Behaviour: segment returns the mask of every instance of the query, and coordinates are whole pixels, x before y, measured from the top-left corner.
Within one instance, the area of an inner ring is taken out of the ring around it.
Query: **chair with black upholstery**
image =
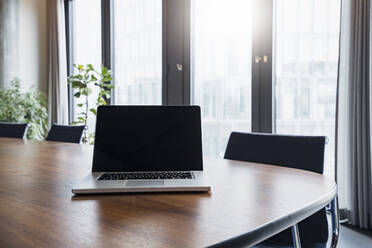
[[[26,132],[27,134],[28,124],[24,123],[14,123],[0,122],[0,137],[13,138],[21,138],[21,139],[25,138]]]
[[[75,126],[71,125],[65,125],[53,124],[50,130],[49,131],[47,136],[45,140],[50,141],[68,142],[71,143],[80,143],[85,127],[84,125],[79,125]]]
[[[227,159],[268,164],[293,168],[305,170],[323,174],[324,170],[324,154],[326,139],[324,136],[302,136],[280,135],[269,134],[247,133],[232,132],[229,139],[225,153],[224,158]],[[299,223],[298,226],[302,247],[310,247],[314,248],[321,247],[326,247],[329,236],[327,209],[330,212],[332,221],[332,232],[331,247],[336,247],[338,236],[338,227],[337,198],[331,202],[330,207],[321,210]],[[256,246],[257,247],[293,247],[292,230],[289,228]]]

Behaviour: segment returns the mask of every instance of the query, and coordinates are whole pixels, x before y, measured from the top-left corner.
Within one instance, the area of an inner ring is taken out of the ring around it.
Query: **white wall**
[[[47,94],[48,63],[48,52],[47,19],[47,0],[19,0],[19,71],[18,77],[25,82],[25,86],[28,87],[34,85]]]

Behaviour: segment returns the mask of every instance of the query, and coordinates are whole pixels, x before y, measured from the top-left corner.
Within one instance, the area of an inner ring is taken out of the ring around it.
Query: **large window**
[[[329,141],[326,147],[325,162],[326,173],[333,173],[334,155],[335,111],[337,76],[339,17],[340,0],[277,0],[275,9],[276,17],[275,21],[276,25],[275,41],[276,53],[275,59],[276,105],[276,132],[287,134],[320,135],[326,135]]]
[[[114,69],[115,95],[114,100],[116,104],[162,104],[162,97],[161,93],[162,89],[162,0],[115,0],[113,8],[114,14]]]
[[[192,27],[192,64],[192,103],[201,106],[203,122],[203,132],[204,154],[209,157],[223,157],[224,150],[230,133],[237,130],[249,132],[251,128],[251,78],[252,20],[251,16],[252,0],[194,0],[192,8],[193,12]]]
[[[340,0],[180,0],[174,1],[152,0],[66,0],[66,4],[73,7],[73,39],[69,39],[72,43],[74,63],[101,65],[102,61],[113,70],[115,88],[111,104],[199,104],[202,112],[204,153],[206,157],[222,158],[230,132],[235,131],[271,132],[281,134],[324,135],[328,137],[325,161],[326,173],[331,174],[333,167],[334,136]]]

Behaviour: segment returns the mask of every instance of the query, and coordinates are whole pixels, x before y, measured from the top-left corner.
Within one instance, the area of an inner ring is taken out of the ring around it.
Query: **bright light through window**
[[[114,62],[115,104],[161,104],[162,76],[162,0],[115,0],[114,5]]]
[[[222,158],[230,132],[239,130],[247,132],[251,130],[251,73],[252,21],[251,17],[252,1],[248,0],[193,0],[192,5],[192,86],[192,103],[201,106],[203,122],[203,150],[206,157]]]
[[[329,142],[326,146],[325,163],[325,173],[333,176],[334,164],[334,146],[336,89],[337,81],[338,44],[339,30],[339,20],[340,0],[277,0],[275,9],[276,19],[275,47],[276,51],[275,61],[276,103],[276,133],[289,134],[316,135],[324,135],[329,138]]]
[[[73,2],[74,6],[73,27],[74,34],[73,35],[74,40],[73,43],[73,55],[74,53],[73,62],[75,64],[91,64],[96,68],[100,68],[101,64],[101,0],[77,0]],[[96,107],[96,100],[99,89],[95,89],[89,98],[89,109],[95,107]],[[93,132],[95,128],[95,116],[89,112],[88,121],[89,132]],[[81,102],[75,100],[74,109],[75,118],[79,112],[86,111],[84,109],[77,107],[77,104]]]

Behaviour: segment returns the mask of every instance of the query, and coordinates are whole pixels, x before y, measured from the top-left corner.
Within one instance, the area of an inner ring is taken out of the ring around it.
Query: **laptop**
[[[98,106],[97,115],[92,172],[72,187],[73,194],[106,193],[139,192],[157,192],[190,191],[206,192],[211,189],[203,168],[200,106]]]

